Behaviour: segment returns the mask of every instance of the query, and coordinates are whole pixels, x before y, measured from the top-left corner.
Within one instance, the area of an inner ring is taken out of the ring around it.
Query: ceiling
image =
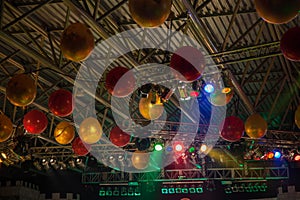
[[[62,88],[72,91],[77,74],[84,62],[78,63],[67,60],[60,51],[60,39],[63,31],[70,23],[81,22],[90,27],[96,41],[96,45],[115,35],[124,31],[140,28],[132,19],[129,12],[127,0],[105,0],[101,1],[93,0],[2,0],[1,4],[0,39],[0,74],[1,80],[0,93],[0,106],[2,111],[11,118],[15,126],[22,130],[22,116],[29,110],[36,108],[47,113],[49,124],[47,131],[37,136],[28,136],[26,140],[30,144],[27,150],[34,158],[50,157],[56,155],[67,159],[75,156],[70,145],[63,146],[55,142],[53,135],[53,130],[56,124],[62,120],[73,121],[73,116],[62,118],[53,115],[48,109],[48,98],[53,91]],[[250,114],[257,112],[261,114],[268,123],[268,133],[261,141],[274,146],[287,146],[291,148],[299,143],[300,132],[294,122],[294,113],[299,103],[299,63],[286,60],[280,50],[279,44],[282,34],[290,28],[299,25],[299,16],[287,24],[277,25],[269,24],[260,18],[257,14],[252,0],[221,1],[217,0],[173,0],[172,12],[168,19],[161,27],[178,31],[186,34],[201,44],[218,68],[233,81],[235,95],[226,108],[227,115],[235,115],[245,121]],[[38,92],[34,103],[25,108],[15,107],[6,100],[5,89],[8,80],[15,74],[26,72],[37,79]],[[149,63],[169,64],[172,54],[153,49],[142,49],[138,51],[132,51],[114,61],[108,68],[119,65],[132,68]],[[103,127],[104,133],[108,134],[114,123],[110,98],[102,80],[98,85],[96,97],[96,108],[97,116]],[[169,115],[167,124],[171,127],[181,113],[177,101],[166,103],[165,108]],[[90,59],[94,66],[101,65],[108,60],[104,47],[95,49]],[[85,117],[81,109],[75,108],[76,112]],[[83,101],[80,108],[84,108],[88,105]],[[11,138],[2,148],[16,139]],[[242,141],[251,141],[246,135]],[[153,42],[160,39],[153,36]],[[16,130],[15,138],[20,135]],[[210,105],[203,103],[209,109]],[[133,117],[140,117],[137,113]],[[170,34],[169,38],[176,37]],[[168,134],[162,134],[164,138]],[[138,106],[134,104],[132,108]]]

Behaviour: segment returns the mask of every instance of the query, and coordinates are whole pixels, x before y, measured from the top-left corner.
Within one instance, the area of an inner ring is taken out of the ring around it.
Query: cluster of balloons
[[[283,0],[255,0],[255,4],[256,10],[259,16],[263,18],[267,22],[273,24],[282,24],[287,23],[291,21],[296,18],[299,12],[300,8],[300,0],[291,0],[287,1]],[[280,47],[283,54],[286,58],[292,61],[300,61],[300,41],[299,37],[300,31],[300,27],[294,27],[285,32],[281,39],[280,43]]]
[[[256,113],[249,116],[245,123],[239,118],[234,116],[230,116],[225,118],[221,125],[219,129],[220,131],[220,136],[225,140],[231,142],[236,142],[240,140],[245,132],[250,138],[257,139],[261,138],[266,134],[268,126],[267,127],[267,123],[262,116],[257,113]]]

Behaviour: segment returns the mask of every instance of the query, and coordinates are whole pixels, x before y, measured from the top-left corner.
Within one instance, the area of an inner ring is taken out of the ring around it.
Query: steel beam
[[[217,53],[218,51],[216,47],[214,45],[212,41],[205,32],[205,28],[200,20],[199,20],[196,12],[192,6],[189,0],[182,0],[183,4],[185,5],[189,12],[189,14],[191,18],[197,27],[197,30],[205,46],[209,49],[210,53]],[[248,112],[251,114],[255,112],[254,108],[252,104],[242,89],[240,85],[231,72],[232,71],[228,71],[228,76],[232,82],[234,87],[235,87],[237,93],[244,103],[247,108]],[[221,65],[221,68],[227,68],[223,65]],[[218,60],[219,62],[223,62],[219,59]]]

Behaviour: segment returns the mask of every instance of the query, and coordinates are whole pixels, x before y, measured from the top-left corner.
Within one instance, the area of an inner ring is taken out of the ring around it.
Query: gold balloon
[[[295,113],[295,122],[298,128],[300,129],[300,105],[299,105]]]
[[[62,121],[56,127],[54,131],[54,135],[55,139],[59,144],[63,144],[63,145],[71,143],[75,136],[75,132],[74,127],[70,122]]]
[[[133,154],[131,159],[132,161],[133,166],[137,169],[141,170],[147,168],[149,163],[150,157],[149,153],[144,152],[140,151],[135,151]]]
[[[89,57],[93,50],[95,45],[94,41],[94,37],[92,33],[86,25],[81,23],[76,23],[69,25],[64,31],[62,35],[61,42],[61,50],[64,56],[68,59],[77,62],[84,60]]]
[[[255,113],[248,117],[248,118],[245,123],[245,131],[250,138],[254,138],[257,139],[262,137],[266,134],[268,126],[266,121],[265,121],[263,117],[257,113]]]
[[[37,90],[35,82],[31,77],[25,74],[19,74],[14,76],[13,76],[8,83],[6,90],[7,99],[14,105],[17,106],[26,106],[32,103],[34,100],[36,96]]]
[[[93,144],[99,141],[102,135],[102,127],[96,118],[90,117],[88,118],[87,118],[80,124],[79,131],[79,135],[82,141],[88,144]]]
[[[4,142],[9,139],[13,132],[13,125],[10,119],[6,116],[2,114],[0,114],[0,142]]]
[[[147,98],[141,98],[141,99],[139,103],[139,110],[141,114],[145,119],[152,120],[158,119],[163,113],[164,109],[163,104],[160,102],[158,94],[150,92]],[[151,101],[153,97],[154,94],[157,102],[154,104],[151,103]]]

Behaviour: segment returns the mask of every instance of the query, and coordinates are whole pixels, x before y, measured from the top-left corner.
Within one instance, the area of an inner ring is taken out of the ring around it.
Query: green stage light
[[[154,146],[155,151],[161,151],[163,149],[163,145],[160,143],[156,143]]]
[[[189,150],[190,154],[191,153],[195,152],[195,147],[190,147]]]
[[[168,194],[168,188],[162,188],[161,191],[162,194]]]

